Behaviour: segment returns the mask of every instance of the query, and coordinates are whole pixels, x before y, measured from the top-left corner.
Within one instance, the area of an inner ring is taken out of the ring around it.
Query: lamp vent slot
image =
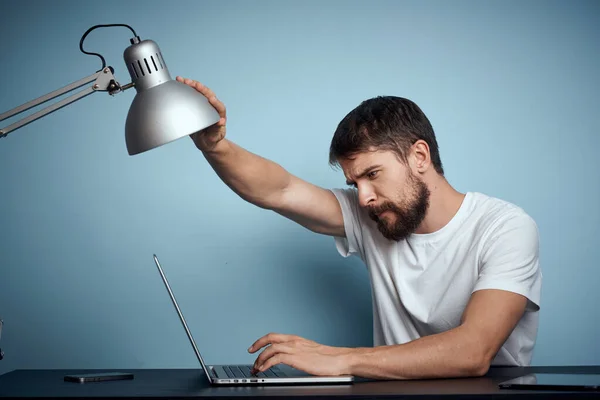
[[[136,77],[134,78],[139,78],[139,76],[138,74],[134,63],[131,63],[129,66],[131,75],[134,76]]]
[[[159,61],[160,65],[161,63],[161,69],[167,68],[166,67],[166,65],[162,56],[162,53],[160,52],[158,53],[157,54]]]
[[[153,56],[151,56],[151,60],[153,64],[155,71],[158,71],[158,69],[155,61]]]
[[[146,66],[149,73],[150,75],[152,72],[152,70],[151,70],[147,60],[145,57],[144,60]]]
[[[145,73],[142,67],[140,60],[137,60],[137,63],[139,67],[139,69],[141,72],[142,76],[145,76]]]

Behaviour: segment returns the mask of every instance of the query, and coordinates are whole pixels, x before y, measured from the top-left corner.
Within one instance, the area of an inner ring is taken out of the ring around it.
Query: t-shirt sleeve
[[[534,220],[523,212],[509,217],[493,231],[482,253],[482,261],[477,282],[473,291],[485,289],[494,289],[505,290],[520,294],[528,298],[528,310],[537,311],[540,307],[541,285],[542,276],[539,264],[539,235],[537,226]]]
[[[362,241],[361,224],[359,219],[358,200],[356,190],[352,189],[331,189],[336,197],[341,207],[343,218],[346,237],[334,237],[337,250],[344,258],[357,253],[362,256]]]

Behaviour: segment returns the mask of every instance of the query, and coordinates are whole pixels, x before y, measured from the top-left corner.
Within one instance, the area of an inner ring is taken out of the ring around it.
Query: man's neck
[[[427,213],[425,218],[415,233],[420,234],[432,233],[442,228],[452,220],[460,208],[465,197],[465,194],[456,191],[447,181],[444,177],[436,174],[427,185],[430,192],[429,205]]]

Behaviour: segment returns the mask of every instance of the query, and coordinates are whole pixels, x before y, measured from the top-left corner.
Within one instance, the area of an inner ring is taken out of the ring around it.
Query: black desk
[[[491,399],[530,398],[549,399],[600,398],[600,392],[542,392],[499,389],[497,385],[502,381],[530,373],[541,372],[600,373],[600,366],[588,366],[574,367],[562,367],[492,368],[486,376],[480,378],[406,381],[360,381],[350,385],[222,387],[210,387],[202,371],[191,369],[174,369],[158,370],[154,369],[122,370],[136,374],[134,380],[79,384],[62,381],[65,374],[83,372],[83,370],[16,370],[0,376],[0,398],[93,398],[94,400],[119,398],[134,399],[169,399],[201,397],[223,398],[228,397],[254,397],[285,398],[296,397],[317,398],[332,397],[348,399],[369,398],[415,398],[422,399],[439,398],[450,399],[467,398],[471,399],[480,398]]]

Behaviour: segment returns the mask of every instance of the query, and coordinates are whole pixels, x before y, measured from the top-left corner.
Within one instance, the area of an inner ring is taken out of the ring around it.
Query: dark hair
[[[336,129],[330,146],[329,163],[333,166],[339,166],[339,158],[347,158],[359,152],[367,151],[371,148],[394,151],[403,162],[407,162],[407,154],[411,146],[419,139],[424,140],[429,146],[431,159],[435,169],[440,175],[444,174],[434,131],[430,122],[420,108],[413,102],[405,98],[390,96],[381,96],[366,100],[345,116]]]

